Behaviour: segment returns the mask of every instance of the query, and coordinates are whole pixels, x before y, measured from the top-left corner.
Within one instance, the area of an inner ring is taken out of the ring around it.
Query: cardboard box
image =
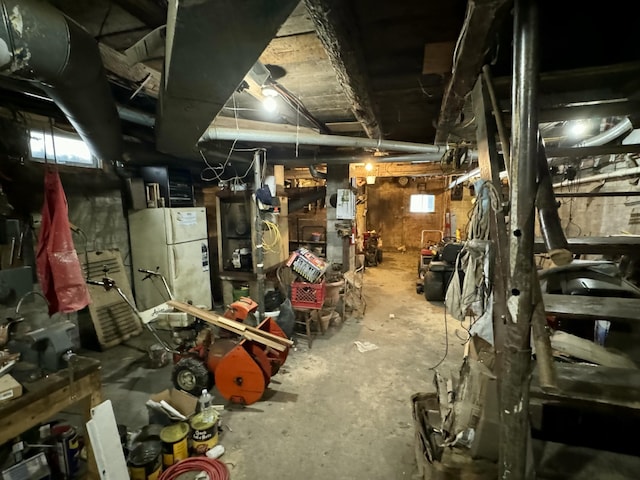
[[[0,379],[0,402],[9,400],[20,397],[23,393],[23,389],[22,385],[15,380],[10,374],[4,374]]]
[[[188,418],[195,413],[198,401],[198,398],[186,392],[172,388],[149,396],[151,401],[159,403],[163,400],[165,401],[183,415]],[[147,405],[149,420],[149,424],[167,425],[177,420],[165,412]]]

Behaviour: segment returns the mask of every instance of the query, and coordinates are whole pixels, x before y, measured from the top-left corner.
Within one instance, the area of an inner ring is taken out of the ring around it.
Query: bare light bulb
[[[369,172],[373,170],[373,165],[370,163],[366,163],[365,166],[365,170]]]
[[[263,102],[263,107],[269,112],[273,112],[275,111],[277,107],[277,103],[274,97],[270,96],[268,96],[263,99],[262,104]]]

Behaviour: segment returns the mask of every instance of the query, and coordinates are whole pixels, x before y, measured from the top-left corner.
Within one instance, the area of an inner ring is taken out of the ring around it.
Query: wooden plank
[[[190,314],[216,326],[226,329],[280,351],[284,351],[288,347],[292,346],[293,342],[287,338],[281,337],[248,325],[222,317],[214,312],[206,311],[179,301],[171,300],[167,304],[179,310]]]
[[[161,73],[146,66],[140,63],[132,66],[128,66],[126,57],[121,53],[100,42],[99,46],[100,52],[105,69],[118,77],[138,85],[144,85],[141,91],[157,99],[159,93],[159,89],[161,84]]]
[[[356,119],[361,122],[368,138],[379,139],[384,137],[380,124],[378,107],[373,100],[368,71],[362,44],[357,25],[353,26],[354,11],[349,3],[342,0],[305,0],[306,7],[314,23],[317,36],[321,42],[330,60],[338,81],[342,88],[350,104]]]
[[[328,57],[321,42],[315,32],[285,37],[275,38],[271,41],[262,54],[259,59],[263,64],[274,64],[286,67],[288,64],[323,60],[328,61]]]
[[[621,236],[595,237],[580,237],[568,238],[569,249],[575,254],[600,254],[633,255],[637,256],[640,252],[640,236]],[[545,253],[546,251],[542,239],[536,239],[534,246],[534,253]]]
[[[435,144],[445,144],[448,135],[456,124],[465,102],[465,98],[472,89],[485,61],[486,46],[493,38],[493,34],[499,26],[506,15],[510,2],[503,0],[477,0],[469,2],[468,13],[458,41],[458,52],[453,67],[453,74],[446,88],[438,121]]]
[[[598,404],[620,406],[640,409],[640,370],[575,364],[557,364],[556,367],[558,387],[558,391],[544,391],[539,387],[537,370],[534,370],[530,393],[532,398],[536,398],[560,402]]]
[[[543,294],[543,297],[546,313],[566,317],[586,319],[592,320],[596,319],[617,320],[622,320],[638,322],[640,319],[638,312],[640,312],[640,299],[586,296],[553,294]]]
[[[424,48],[424,54],[422,74],[443,74],[451,72],[455,42],[436,42],[432,43],[427,43]]]
[[[285,22],[280,28],[276,36],[277,37],[281,37],[301,34],[305,33],[314,32],[314,26],[303,1],[302,0],[293,11]]]
[[[100,374],[97,370],[76,380],[72,390],[68,378],[60,377],[63,381],[59,388],[47,394],[43,394],[35,388],[21,397],[23,406],[12,414],[6,414],[0,409],[0,445],[19,435],[23,432],[51,418],[57,413],[91,395],[96,389],[100,389],[101,382]],[[14,402],[9,402],[9,407]]]

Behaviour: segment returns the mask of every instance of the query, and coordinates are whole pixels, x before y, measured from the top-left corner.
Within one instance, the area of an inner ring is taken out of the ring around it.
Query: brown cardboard
[[[186,392],[177,389],[171,388],[150,396],[150,400],[157,402],[165,401],[185,416],[189,417],[195,413],[198,401],[198,398]],[[166,415],[152,408],[148,408],[150,423],[167,424],[171,422],[171,419]]]
[[[11,375],[6,374],[0,378],[0,402],[7,401],[22,396],[23,392],[23,388],[21,384],[16,381]]]

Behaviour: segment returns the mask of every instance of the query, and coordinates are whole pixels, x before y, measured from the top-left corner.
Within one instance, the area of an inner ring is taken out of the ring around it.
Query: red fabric
[[[49,315],[59,312],[68,313],[77,311],[87,306],[91,300],[83,277],[82,270],[73,242],[68,217],[68,210],[66,198],[58,172],[54,170],[48,170],[45,175],[45,197],[42,212],[42,222],[38,242],[36,262],[38,276],[42,290],[49,303]]]

